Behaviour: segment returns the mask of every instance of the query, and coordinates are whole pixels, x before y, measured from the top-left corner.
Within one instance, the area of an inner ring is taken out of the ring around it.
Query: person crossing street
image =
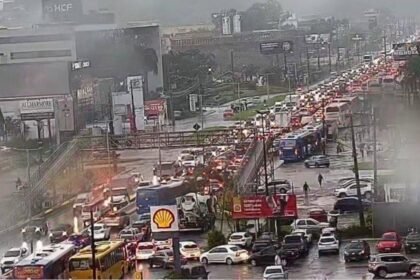
[[[305,205],[309,205],[309,199],[308,194],[309,190],[309,186],[305,180],[305,182],[303,186],[304,196],[305,202],[304,200]]]
[[[321,173],[319,173],[318,178],[318,182],[321,189],[322,187],[322,183],[324,178],[323,177]]]

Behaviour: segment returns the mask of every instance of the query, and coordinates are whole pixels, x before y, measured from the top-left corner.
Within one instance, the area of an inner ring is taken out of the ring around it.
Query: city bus
[[[168,183],[159,185],[154,187],[139,188],[137,189],[136,200],[137,213],[141,214],[150,213],[150,206],[167,205],[171,205],[176,204],[176,198],[181,197],[186,194],[190,192],[187,184],[182,180],[177,181],[171,181]]]
[[[325,121],[336,121],[338,125],[338,127],[345,127],[349,126],[349,115],[351,112],[351,108],[349,104],[348,103],[338,102],[334,102],[329,104],[329,105],[325,107]]]
[[[322,131],[312,130],[305,130],[303,129],[286,135],[282,139],[281,137],[279,150],[280,160],[283,160],[285,163],[290,162],[294,162],[303,160],[312,155],[314,151],[320,147],[321,143]]]
[[[128,267],[127,256],[124,241],[104,241],[102,242],[95,242],[97,279],[123,279],[128,271]],[[92,254],[91,247],[89,246],[81,250],[75,255],[71,257],[69,262],[70,278],[73,279],[93,279],[92,258]]]
[[[68,262],[75,252],[75,247],[71,244],[61,244],[61,243],[43,247],[42,249],[35,252],[22,260],[16,264],[13,269],[13,279],[70,279]]]

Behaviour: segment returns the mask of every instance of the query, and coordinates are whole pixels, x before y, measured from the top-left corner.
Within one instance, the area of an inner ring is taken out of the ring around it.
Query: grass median
[[[272,106],[277,102],[280,102],[284,100],[286,96],[282,95],[281,96],[277,96],[269,99],[266,103],[267,107],[265,107],[263,103],[259,104],[254,108],[237,113],[234,117],[233,120],[238,121],[245,121],[249,119],[254,117],[257,113],[258,110],[263,110]]]

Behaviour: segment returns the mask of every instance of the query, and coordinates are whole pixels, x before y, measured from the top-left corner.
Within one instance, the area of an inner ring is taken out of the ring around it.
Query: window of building
[[[12,52],[11,55],[11,59],[31,59],[40,58],[61,57],[68,57],[72,55],[71,50],[46,50],[42,51],[38,51],[18,52]]]

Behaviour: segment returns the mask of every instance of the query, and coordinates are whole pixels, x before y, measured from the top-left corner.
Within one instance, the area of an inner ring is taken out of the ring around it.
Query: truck
[[[135,175],[131,174],[125,174],[116,176],[111,179],[109,183],[110,201],[112,211],[116,211],[126,206],[135,199],[135,191],[138,184],[138,179]]]
[[[275,112],[275,126],[281,128],[285,128],[289,127],[291,119],[291,112],[289,111],[284,110],[282,111]]]
[[[179,226],[181,231],[206,231],[211,227],[215,217],[213,211],[209,211],[209,205],[211,205],[211,202],[214,197],[207,195],[201,195],[197,193],[189,193],[176,200],[178,200],[178,207],[180,210],[180,222]]]
[[[130,223],[130,218],[128,214],[125,212],[121,211],[119,212],[110,212],[103,217],[102,223],[106,226],[110,228],[117,228],[119,229],[127,227]]]

